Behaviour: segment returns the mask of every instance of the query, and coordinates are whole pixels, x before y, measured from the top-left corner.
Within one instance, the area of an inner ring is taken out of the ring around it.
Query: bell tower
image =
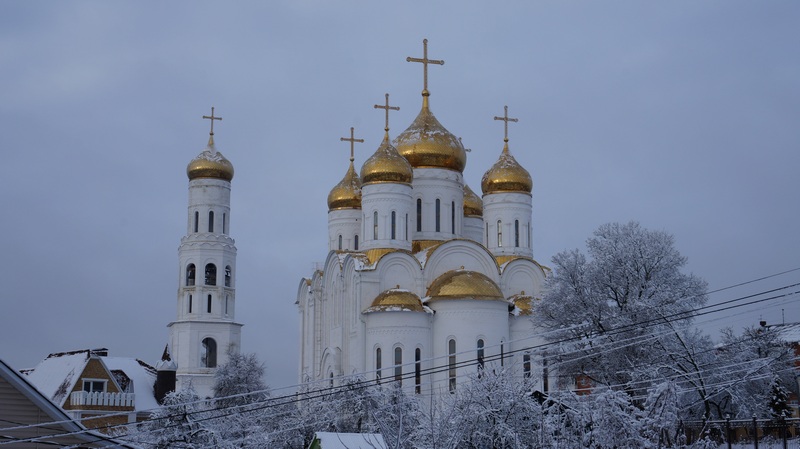
[[[230,236],[230,201],[231,183],[234,173],[233,165],[215,148],[213,123],[223,118],[215,116],[213,106],[211,116],[202,116],[212,122],[208,144],[204,150],[187,165],[189,187],[186,235],[182,238],[179,248],[179,282],[177,298],[177,319],[168,324],[173,359],[177,365],[176,377],[178,390],[191,383],[201,398],[213,396],[212,387],[216,368],[227,362],[229,351],[239,351],[242,325],[235,322],[236,249],[234,240]]]

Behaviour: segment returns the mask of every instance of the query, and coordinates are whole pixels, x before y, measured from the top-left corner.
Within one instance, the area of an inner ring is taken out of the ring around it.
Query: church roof
[[[396,288],[387,290],[379,294],[373,301],[370,307],[364,311],[364,313],[382,311],[405,311],[422,312],[426,311],[419,296],[407,290],[402,289]]]
[[[485,275],[478,272],[466,270],[453,270],[443,274],[433,281],[428,289],[427,296],[428,300],[461,299],[496,300],[503,300],[504,296],[497,284]]]

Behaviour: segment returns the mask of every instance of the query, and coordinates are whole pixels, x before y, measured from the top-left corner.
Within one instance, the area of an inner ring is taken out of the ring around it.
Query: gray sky
[[[186,228],[187,187],[186,164],[206,146],[210,106],[225,119],[215,125],[217,148],[235,165],[230,232],[238,247],[237,320],[243,323],[243,350],[256,353],[267,365],[269,384],[278,387],[296,383],[298,315],[294,302],[299,280],[326,257],[326,196],[346,171],[349,145],[338,140],[353,126],[366,143],[355,147],[358,166],[375,150],[383,136],[383,111],[373,109],[387,91],[400,111],[392,114],[392,137],[408,126],[421,108],[422,68],[404,58],[422,56],[422,38],[429,38],[429,56],[447,63],[430,69],[431,108],[441,123],[471,148],[464,179],[479,193],[481,176],[497,158],[502,147],[503,124],[492,120],[506,106],[519,123],[510,125],[510,150],[534,179],[534,255],[544,265],[559,251],[579,247],[604,222],[634,220],[675,235],[677,248],[689,258],[689,270],[706,279],[711,290],[800,267],[798,172],[800,165],[800,3],[793,1],[745,2],[729,1],[625,2],[431,2],[423,1],[147,2],[0,2],[0,129],[2,133],[0,263],[1,280],[0,357],[18,369],[33,366],[50,352],[104,346],[113,354],[156,362],[168,337],[166,324],[175,317],[178,268],[177,248]],[[772,301],[700,324],[713,333],[725,324],[740,328],[763,318],[771,322],[800,321],[797,295],[790,301]],[[800,271],[711,296],[717,301],[800,281]]]

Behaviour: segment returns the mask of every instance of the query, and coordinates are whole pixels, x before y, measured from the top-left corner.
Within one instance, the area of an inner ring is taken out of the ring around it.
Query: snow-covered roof
[[[357,433],[343,433],[321,432],[316,432],[314,440],[309,448],[330,449],[387,449],[387,446],[381,434]]]
[[[789,343],[800,343],[800,323],[789,323],[783,324],[773,325],[769,326],[772,330],[776,332],[779,338]]]
[[[74,387],[90,357],[90,350],[51,354],[37,365],[32,372],[27,373],[28,380],[46,397],[59,406],[63,405],[65,399]]]
[[[156,379],[156,372],[154,368],[146,363],[134,358],[116,357],[102,357],[102,359],[108,369],[112,371],[121,370],[130,378],[133,383],[133,390],[128,391],[135,394],[135,410],[138,412],[152,410],[160,407],[155,397],[154,386]]]

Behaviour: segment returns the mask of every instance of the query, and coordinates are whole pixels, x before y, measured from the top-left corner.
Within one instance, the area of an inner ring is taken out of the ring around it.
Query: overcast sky
[[[17,369],[33,366],[50,352],[99,347],[155,363],[168,339],[167,324],[175,318],[179,268],[176,248],[186,229],[187,186],[185,167],[206,145],[211,105],[224,120],[215,124],[216,147],[235,165],[230,232],[238,247],[237,320],[243,324],[242,347],[265,362],[272,387],[294,384],[297,379],[298,312],[294,304],[299,280],[327,257],[326,196],[346,171],[350,145],[339,140],[353,125],[366,142],[355,147],[358,166],[375,151],[383,134],[383,111],[372,108],[388,92],[400,111],[391,116],[392,137],[409,125],[421,107],[422,69],[404,59],[422,56],[422,38],[429,38],[429,57],[447,61],[430,69],[431,109],[442,124],[472,149],[464,175],[468,184],[479,193],[480,179],[502,150],[503,125],[491,119],[509,105],[511,152],[533,175],[534,257],[546,266],[558,251],[580,247],[603,222],[638,220],[644,227],[672,232],[690,270],[716,289],[800,267],[800,203],[798,199],[800,152],[800,3],[793,1],[615,2],[252,1],[0,2],[0,190],[1,222],[0,357]],[[758,322],[800,321],[800,301],[795,296],[725,313],[699,323],[714,335],[724,324],[739,328]],[[799,271],[711,295],[716,302],[800,281]]]

